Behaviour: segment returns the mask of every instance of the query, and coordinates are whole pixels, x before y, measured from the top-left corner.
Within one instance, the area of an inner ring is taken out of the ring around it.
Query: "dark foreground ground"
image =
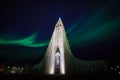
[[[119,77],[120,76],[110,75],[35,75],[26,74],[22,75],[0,75],[0,80],[120,80]]]

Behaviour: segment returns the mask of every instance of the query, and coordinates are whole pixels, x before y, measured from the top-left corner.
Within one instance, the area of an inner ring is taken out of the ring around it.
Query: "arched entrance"
[[[58,47],[57,50],[55,54],[55,74],[60,74],[60,52]]]

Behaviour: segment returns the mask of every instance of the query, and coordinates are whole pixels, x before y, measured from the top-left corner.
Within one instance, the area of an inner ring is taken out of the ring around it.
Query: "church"
[[[60,17],[55,26],[55,28],[50,41],[45,55],[42,61],[39,63],[35,65],[34,64],[33,71],[35,71],[39,74],[46,75],[74,75],[91,74],[110,74],[111,72],[107,66],[104,60],[84,60],[76,59],[73,55],[71,51],[70,47],[66,34],[64,26],[62,21]]]

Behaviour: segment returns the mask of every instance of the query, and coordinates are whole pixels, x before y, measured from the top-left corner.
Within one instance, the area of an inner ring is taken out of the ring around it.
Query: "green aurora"
[[[30,47],[42,47],[47,45],[49,43],[47,41],[36,43],[35,42],[36,38],[36,34],[34,34],[32,35],[22,39],[12,40],[8,40],[1,38],[0,40],[0,44],[3,45],[18,45]]]
[[[92,14],[92,16],[88,17],[86,21],[86,19],[83,19],[87,16],[84,12],[82,15],[78,21],[77,21],[68,29],[66,31],[68,38],[69,41],[71,45],[83,45],[90,44],[101,41],[102,40],[107,40],[112,38],[119,37],[117,34],[119,33],[120,27],[120,16],[114,17],[110,17],[111,15],[109,11],[110,10],[110,6],[106,5],[106,6],[101,7],[99,10]],[[20,39],[6,39],[1,37],[0,40],[0,45],[17,45],[29,47],[42,47],[47,46],[49,41],[50,41],[50,39],[40,42],[36,42],[36,37],[37,39],[36,35],[39,33],[35,33],[30,36]]]
[[[99,23],[95,25],[91,25],[91,30],[88,26],[85,30],[84,28],[78,29],[74,32],[73,32],[71,36],[70,41],[72,41],[72,43],[70,44],[77,45],[81,45],[90,44],[104,40],[106,40],[120,36],[117,34],[119,34],[120,26],[120,18],[115,18],[117,19],[114,19],[105,23],[101,24],[99,24]]]
[[[78,45],[82,45],[83,44],[85,45],[86,44],[92,43],[97,41],[99,41],[104,39],[106,39],[106,40],[111,38],[117,36],[118,33],[117,33],[120,27],[119,26],[120,26],[120,18],[113,19],[109,21],[104,22],[101,24],[101,23],[98,23],[98,24],[93,25],[91,24],[91,25],[84,25],[82,27],[77,27],[77,25],[74,25],[74,28],[69,28],[72,29],[72,30],[69,30],[67,32],[69,34],[68,36],[69,36],[70,42],[71,44],[76,45],[78,44]],[[48,45],[49,40],[47,40],[42,42],[38,42],[37,44],[35,40],[36,40],[36,34],[32,34],[31,36],[26,37],[22,39],[16,39],[16,40],[8,40],[3,38],[0,38],[0,43],[1,45],[20,45],[20,46],[26,46],[26,47],[43,47],[43,46],[47,46]],[[69,34],[70,33],[70,31],[72,31],[72,30],[75,32],[72,32],[71,34]],[[74,31],[74,29],[77,31]],[[77,28],[77,30],[75,28]]]

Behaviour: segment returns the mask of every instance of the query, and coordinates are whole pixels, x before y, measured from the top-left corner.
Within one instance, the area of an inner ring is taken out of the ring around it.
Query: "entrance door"
[[[60,74],[60,53],[58,52],[56,52],[55,59],[55,74]]]

